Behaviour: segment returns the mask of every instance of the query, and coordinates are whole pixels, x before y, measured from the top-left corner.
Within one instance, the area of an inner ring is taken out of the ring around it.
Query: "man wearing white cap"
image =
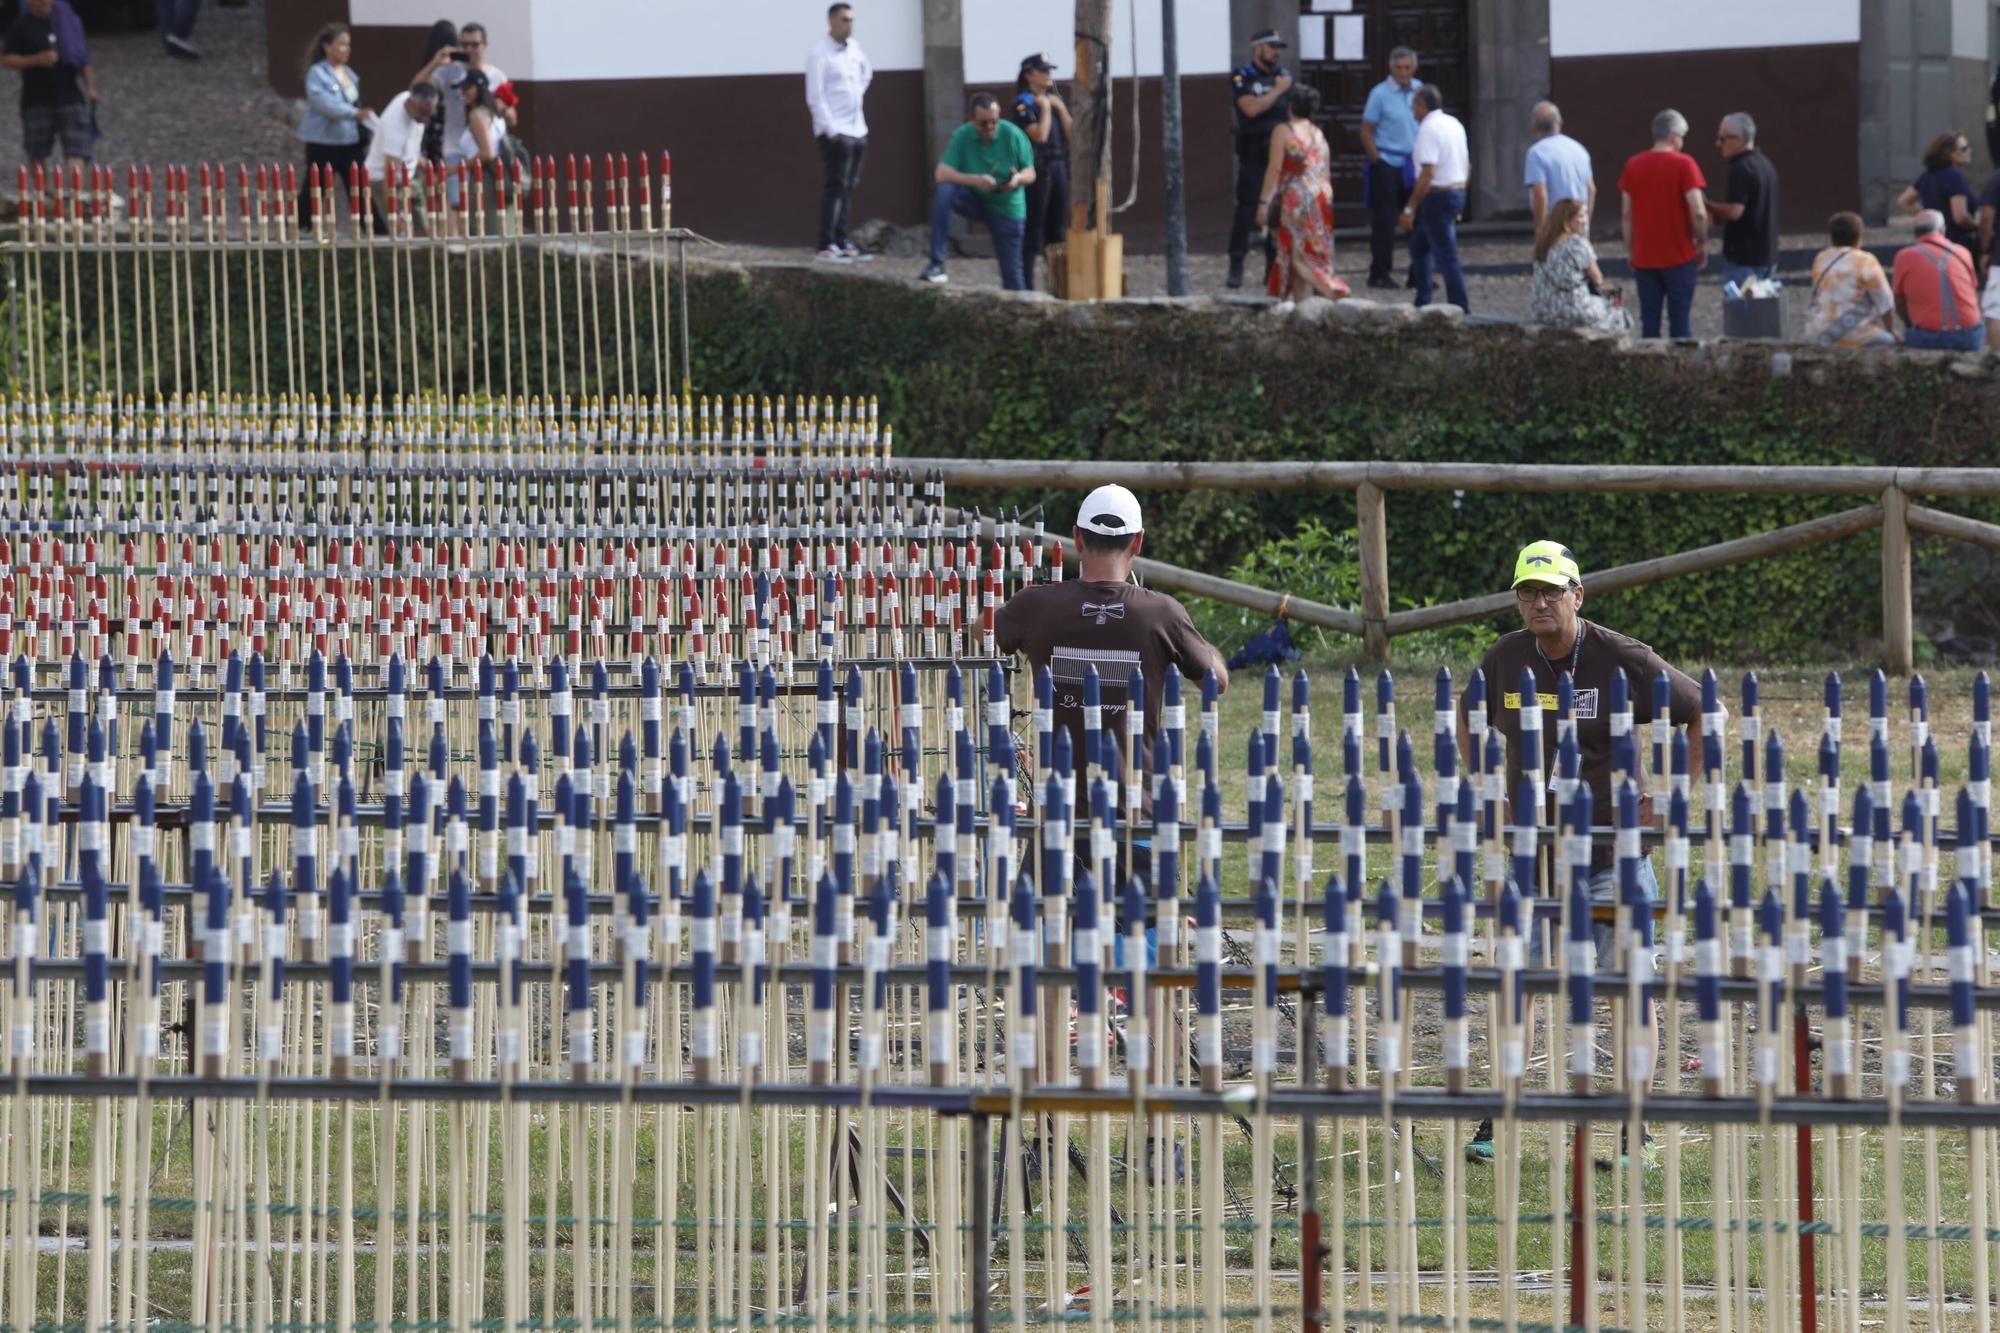
[[[1002,652],[1022,652],[1033,667],[1050,666],[1056,686],[1056,721],[1070,731],[1079,757],[1083,754],[1082,686],[1085,668],[1095,665],[1101,683],[1104,733],[1125,736],[1126,682],[1136,666],[1147,683],[1144,732],[1149,742],[1158,730],[1164,675],[1169,667],[1196,681],[1212,670],[1226,690],[1229,670],[1219,652],[1201,636],[1178,600],[1133,584],[1130,574],[1145,539],[1138,499],[1126,487],[1106,484],[1090,493],[1079,507],[1074,532],[1080,559],[1079,578],[1021,589],[1002,605],[995,620],[996,643]]]

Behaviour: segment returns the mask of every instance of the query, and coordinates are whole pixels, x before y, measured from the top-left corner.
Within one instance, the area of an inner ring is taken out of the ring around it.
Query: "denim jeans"
[[[1640,303],[1642,337],[1651,338],[1660,336],[1662,303],[1665,304],[1671,338],[1691,338],[1690,312],[1698,274],[1696,258],[1669,268],[1637,268],[1633,270]]]
[[[1638,887],[1646,906],[1644,911],[1648,940],[1653,938],[1651,906],[1659,901],[1661,894],[1651,855],[1642,856],[1638,864]],[[1613,866],[1590,875],[1587,887],[1589,899],[1594,905],[1615,904],[1619,901],[1618,869]],[[1591,931],[1599,969],[1608,969],[1614,955],[1615,927],[1612,921],[1593,921]],[[1539,929],[1530,930],[1528,961],[1531,966],[1543,966]],[[1563,940],[1557,939],[1557,949],[1563,947]]]
[[[1734,282],[1740,289],[1749,280],[1753,278],[1769,280],[1775,278],[1777,273],[1777,265],[1752,266],[1729,263],[1725,261],[1723,275],[1724,283]]]
[[[1421,307],[1430,304],[1433,296],[1433,266],[1444,283],[1447,299],[1462,309],[1470,309],[1457,245],[1456,220],[1464,206],[1465,194],[1462,189],[1431,190],[1425,195],[1416,212],[1410,243],[1410,264],[1416,290],[1415,305]]]
[[[945,262],[949,225],[954,213],[987,226],[993,241],[1003,289],[1011,291],[1025,290],[1022,260],[1022,245],[1025,228],[1023,219],[998,216],[990,210],[980,192],[969,187],[953,184],[939,184],[935,190],[931,212],[930,260],[941,265]]]
[[[1919,349],[1972,351],[1984,349],[1986,343],[1986,331],[1983,323],[1975,323],[1972,327],[1953,330],[1930,330],[1911,326],[1905,331],[1904,346]]]
[[[159,32],[163,39],[170,35],[185,41],[191,37],[200,8],[200,0],[156,0],[156,14]]]
[[[461,172],[451,170],[470,160],[453,148],[446,148],[442,159],[443,171],[447,206],[455,211],[459,205]]]

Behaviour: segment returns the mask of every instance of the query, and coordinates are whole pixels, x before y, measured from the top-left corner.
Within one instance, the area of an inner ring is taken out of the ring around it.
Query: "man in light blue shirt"
[[[1389,76],[1370,91],[1358,132],[1369,163],[1365,179],[1367,204],[1371,215],[1371,265],[1368,285],[1372,288],[1395,288],[1392,267],[1397,235],[1397,220],[1408,199],[1415,175],[1410,159],[1419,127],[1410,105],[1416,88],[1417,55],[1412,49],[1398,46],[1389,56]]]
[[[1584,205],[1587,212],[1594,212],[1595,184],[1591,160],[1587,149],[1579,142],[1563,133],[1561,112],[1553,102],[1542,101],[1532,111],[1531,131],[1536,138],[1526,153],[1525,183],[1528,188],[1534,227],[1538,235],[1549,208],[1561,198],[1574,198]]]

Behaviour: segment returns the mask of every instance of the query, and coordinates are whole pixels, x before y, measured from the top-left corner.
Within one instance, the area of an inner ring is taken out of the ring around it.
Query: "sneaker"
[[[930,262],[919,276],[922,281],[937,284],[942,284],[948,282],[948,275],[943,264],[936,262]]]
[[[171,34],[163,36],[163,46],[169,56],[187,60],[195,60],[200,58],[199,53],[187,39]]]
[[[1387,290],[1398,290],[1398,285],[1392,277],[1387,275],[1370,276],[1367,285],[1370,289]]]
[[[1226,286],[1230,289],[1241,289],[1244,279],[1244,259],[1240,257],[1230,257]]]
[[[1476,1130],[1474,1135],[1465,1145],[1465,1154],[1466,1160],[1477,1163],[1491,1163],[1495,1157],[1492,1120],[1489,1118],[1482,1121]]]
[[[865,252],[850,243],[844,243],[839,247],[843,255],[852,262],[872,262],[878,257],[872,253]]]
[[[850,258],[837,247],[827,247],[816,252],[816,259],[827,263],[845,264],[851,262]]]

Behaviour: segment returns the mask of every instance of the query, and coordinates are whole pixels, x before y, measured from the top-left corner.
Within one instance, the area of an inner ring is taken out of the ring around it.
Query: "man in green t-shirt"
[[[1017,126],[1001,119],[999,103],[992,94],[981,92],[971,97],[968,122],[955,130],[935,171],[937,185],[931,212],[930,262],[921,275],[923,280],[940,284],[948,280],[944,262],[948,230],[954,213],[986,224],[993,239],[1003,287],[1011,292],[1025,289],[1021,254],[1026,212],[1024,187],[1036,180],[1033,144]]]

